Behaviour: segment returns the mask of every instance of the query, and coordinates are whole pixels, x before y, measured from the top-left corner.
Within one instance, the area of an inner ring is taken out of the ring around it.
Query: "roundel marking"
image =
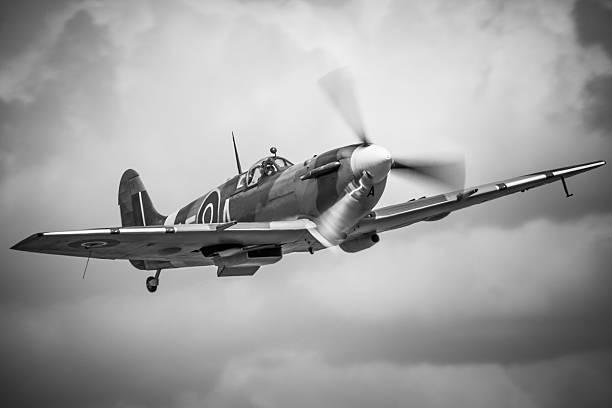
[[[204,209],[201,222],[206,223],[212,223],[214,218],[214,212],[215,214],[213,203],[209,202]]]
[[[96,249],[104,247],[110,247],[118,245],[119,241],[111,239],[102,239],[100,240],[80,240],[71,242],[67,245],[73,248],[85,249],[87,250]]]
[[[200,207],[197,214],[196,221],[198,223],[219,223],[219,213],[220,195],[218,190],[211,190],[205,198]]]

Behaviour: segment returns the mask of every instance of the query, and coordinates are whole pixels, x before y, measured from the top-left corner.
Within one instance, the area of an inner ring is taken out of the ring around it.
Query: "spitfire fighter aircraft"
[[[463,189],[464,170],[462,161],[433,162],[397,160],[384,147],[371,143],[364,131],[351,82],[340,70],[323,77],[320,83],[343,118],[360,139],[360,143],[337,148],[294,164],[285,158],[278,156],[275,148],[270,149],[271,155],[258,160],[246,171],[242,171],[234,139],[238,175],[167,216],[157,211],[138,173],[130,169],[124,172],[119,184],[118,201],[121,218],[121,227],[37,233],[11,247],[18,250],[89,258],[126,259],[137,269],[157,271],[145,280],[149,292],[156,292],[162,270],[182,267],[215,265],[219,277],[252,275],[262,266],[279,262],[284,255],[296,252],[313,252],[336,246],[349,253],[364,250],[378,243],[380,233],[424,221],[437,221],[460,209],[547,184],[560,181],[568,198],[566,178],[603,166],[606,161],[596,161],[544,171]],[[444,194],[416,199],[390,206],[374,209],[383,194],[390,171],[400,172],[436,180],[455,187],[453,191]]]

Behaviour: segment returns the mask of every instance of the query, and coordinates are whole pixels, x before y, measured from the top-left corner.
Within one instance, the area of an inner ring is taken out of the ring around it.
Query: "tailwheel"
[[[155,276],[151,276],[147,277],[146,282],[146,286],[147,290],[151,293],[155,293],[159,284],[159,276],[161,272],[160,268],[158,271],[157,269]]]

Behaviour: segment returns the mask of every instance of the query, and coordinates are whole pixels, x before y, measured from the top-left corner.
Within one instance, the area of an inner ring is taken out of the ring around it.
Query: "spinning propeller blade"
[[[372,144],[365,130],[352,78],[346,68],[340,68],[325,75],[319,80],[319,84],[340,115],[365,147]],[[418,160],[394,160],[391,169],[401,174],[409,172],[429,180],[433,180],[452,187],[460,188],[464,187],[465,169],[463,160],[434,161]]]
[[[463,160],[450,160],[446,161],[438,160],[401,160],[394,159],[391,167],[396,173],[401,174],[405,172],[409,172],[427,179],[436,181],[453,188],[463,188],[465,179],[465,165]]]
[[[341,68],[328,73],[319,80],[319,84],[330,100],[340,115],[364,145],[370,144],[366,133],[356,95],[353,82],[346,68]]]

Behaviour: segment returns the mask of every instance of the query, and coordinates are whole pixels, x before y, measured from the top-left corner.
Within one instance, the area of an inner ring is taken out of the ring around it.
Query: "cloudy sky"
[[[255,161],[273,145],[294,162],[355,140],[316,86],[317,79],[334,68],[348,66],[354,75],[371,138],[403,158],[458,152],[467,159],[467,185],[480,184],[536,171],[594,160],[612,160],[612,2],[603,0],[439,1],[162,1],[112,1],[18,1],[0,5],[0,206],[1,210],[0,375],[3,406],[90,407],[309,407],[313,406],[534,407],[612,407],[612,166],[607,166],[569,180],[570,200],[556,184],[468,209],[435,223],[425,223],[382,235],[381,244],[358,254],[292,255],[249,278],[217,279],[214,267],[164,271],[156,295],[145,292],[145,273],[122,261],[93,260],[83,281],[84,260],[11,251],[7,248],[33,232],[119,225],[116,191],[124,168],[138,169],[158,209],[167,214],[231,176],[235,170],[229,132],[236,131],[243,163]],[[437,187],[391,176],[382,205],[436,192]]]

